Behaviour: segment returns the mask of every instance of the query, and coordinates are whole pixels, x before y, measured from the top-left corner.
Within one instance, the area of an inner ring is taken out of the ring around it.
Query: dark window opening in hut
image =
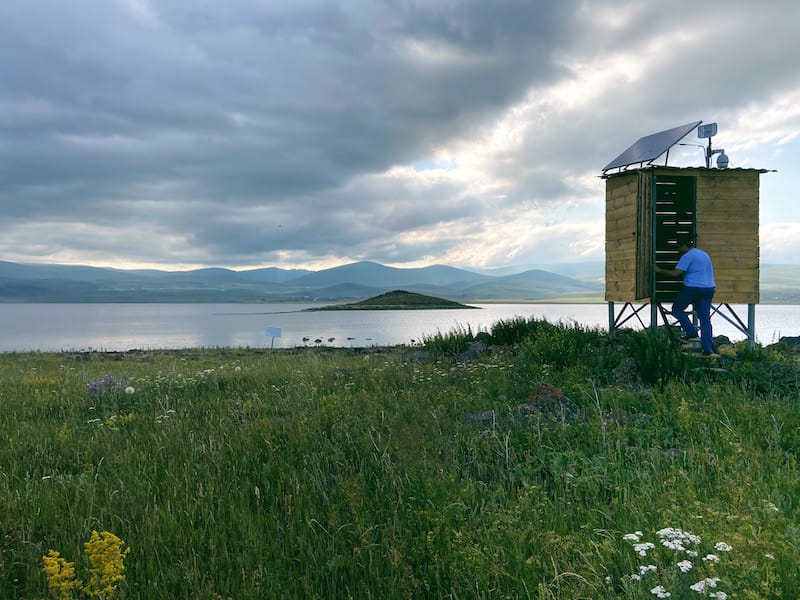
[[[670,269],[674,268],[680,257],[677,242],[678,237],[687,236],[694,240],[696,236],[696,178],[689,176],[655,176],[654,181],[655,194],[654,227],[655,261],[659,266]],[[660,302],[672,302],[681,288],[681,280],[674,278],[658,276],[655,282],[655,299]]]

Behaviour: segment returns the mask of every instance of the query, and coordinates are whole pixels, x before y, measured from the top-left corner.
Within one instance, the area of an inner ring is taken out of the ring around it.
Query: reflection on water
[[[591,327],[608,328],[608,309],[606,304],[500,304],[480,305],[480,310],[366,311],[303,311],[308,304],[0,304],[0,351],[93,349],[115,351],[137,348],[238,347],[290,347],[316,344],[347,347],[408,344],[421,341],[424,337],[459,329],[488,330],[499,320],[534,316],[552,321],[576,322]],[[800,335],[800,305],[764,305],[756,307],[756,335],[759,342],[769,344],[783,336]],[[721,318],[714,318],[714,334],[724,334],[735,340],[744,339],[744,335]],[[281,337],[274,339],[266,335],[266,327],[281,328]],[[738,314],[746,316],[746,307],[735,306]]]

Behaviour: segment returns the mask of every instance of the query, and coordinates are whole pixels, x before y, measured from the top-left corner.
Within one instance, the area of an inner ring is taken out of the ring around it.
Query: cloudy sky
[[[640,137],[696,120],[719,123],[713,146],[725,149],[732,167],[777,169],[761,177],[761,263],[800,262],[800,35],[800,7],[795,0],[728,0],[724,2],[598,0],[7,0],[0,9],[0,260],[179,269],[205,266],[323,268],[365,259],[402,267],[447,264],[468,268],[604,260],[604,166]],[[702,165],[703,150],[687,145],[670,157],[670,164]],[[692,132],[685,141],[700,143]]]

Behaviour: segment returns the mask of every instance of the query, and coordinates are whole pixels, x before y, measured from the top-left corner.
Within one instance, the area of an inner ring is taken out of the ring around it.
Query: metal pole
[[[754,347],[755,343],[755,304],[748,304],[748,344],[750,348]]]
[[[615,334],[615,315],[614,302],[608,302],[608,313],[609,333],[610,337],[614,338]]]

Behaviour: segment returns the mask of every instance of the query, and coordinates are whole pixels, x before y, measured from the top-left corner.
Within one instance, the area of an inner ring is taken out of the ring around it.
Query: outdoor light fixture
[[[709,138],[709,139],[717,133],[717,123],[709,123],[711,124],[699,125],[698,130],[697,137],[700,138]]]
[[[728,156],[724,153],[724,149],[712,150],[712,144],[711,139],[717,132],[717,123],[711,123],[698,126],[697,131],[697,138],[708,138],[708,144],[705,157],[706,163],[706,168],[710,168],[711,157],[715,154],[718,154],[716,164],[717,168],[722,169],[728,168],[729,162]]]

